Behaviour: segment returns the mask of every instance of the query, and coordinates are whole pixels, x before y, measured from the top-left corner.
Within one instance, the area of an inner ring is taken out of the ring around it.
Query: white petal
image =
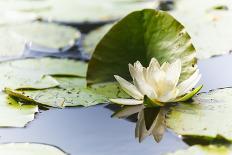
[[[178,89],[174,89],[168,92],[162,96],[161,95],[158,99],[158,101],[163,102],[170,102],[176,99],[179,93],[179,90]]]
[[[157,97],[157,96],[153,88],[146,82],[143,71],[144,70],[142,67],[142,71],[139,67],[139,69],[135,69],[135,67],[133,67],[130,63],[129,65],[129,70],[135,86],[139,91],[142,95],[146,95],[150,98],[153,99]]]
[[[199,75],[199,70],[196,70],[195,72],[191,77],[184,81],[180,83],[177,87],[179,89],[179,93],[178,97],[179,96],[183,95],[189,92],[199,81],[201,77],[200,73]]]
[[[110,99],[111,102],[122,105],[139,105],[143,103],[143,100],[128,99],[124,99],[118,98],[120,99]]]
[[[152,67],[156,68],[160,68],[160,65],[158,61],[156,60],[158,59],[152,58],[149,64],[149,67],[148,68]]]
[[[117,80],[121,87],[127,94],[136,99],[143,99],[143,95],[139,92],[135,86],[129,82],[119,76],[116,75],[114,76],[116,80]]]
[[[142,65],[139,61],[136,61],[134,64],[134,66],[135,70],[142,71],[144,67]]]
[[[121,109],[113,114],[112,117],[123,118],[129,117],[130,116],[141,111],[144,107],[144,106],[142,103],[141,105],[131,106],[125,106]]]
[[[176,86],[179,80],[179,79],[181,72],[181,60],[179,59],[177,60],[171,64],[170,65],[166,70],[166,78],[167,80],[172,82],[174,85],[175,86]]]

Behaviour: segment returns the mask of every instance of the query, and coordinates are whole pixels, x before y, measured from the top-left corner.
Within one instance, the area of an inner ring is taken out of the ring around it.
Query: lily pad
[[[92,55],[98,43],[108,31],[112,28],[113,24],[107,24],[103,26],[92,31],[85,36],[83,42],[82,46],[83,50],[82,50],[84,54],[86,54],[90,56]]]
[[[3,36],[0,40],[1,41],[0,54],[1,57],[20,56],[22,55],[24,51],[25,43],[31,43],[35,45],[47,48],[57,49],[61,49],[66,47],[70,47],[74,45],[76,41],[76,40],[80,38],[80,32],[74,28],[68,26],[64,26],[52,23],[34,22],[30,23],[12,24],[4,25],[0,26],[0,35]]]
[[[9,155],[42,155],[69,155],[66,153],[62,150],[57,147],[45,144],[29,143],[10,143],[6,144],[0,144],[0,154]]]
[[[0,127],[24,127],[26,124],[34,119],[35,115],[38,111],[38,106],[36,105],[22,105],[20,104],[12,98],[5,94],[4,95],[1,91],[0,96]],[[0,154],[2,154],[1,152],[0,150]]]
[[[50,48],[59,49],[69,46],[73,46],[76,40],[80,38],[80,32],[74,28],[67,26],[60,25],[52,23],[34,22],[32,23],[20,24],[16,26],[16,25],[9,27],[13,32],[22,37],[25,41],[34,43],[41,46]]]
[[[67,80],[62,79],[64,80],[57,80],[65,83],[60,83],[60,87],[40,90],[15,90],[7,88],[5,90],[6,93],[11,95],[12,96],[19,98],[24,101],[28,101],[36,103],[53,107],[64,108],[62,107],[83,106],[90,106],[102,103],[108,103],[110,98],[129,97],[118,87],[120,86],[116,83],[106,83],[98,85],[94,85],[91,87],[86,87],[85,82],[83,82],[83,79],[79,78],[67,78]],[[65,82],[69,81],[69,83]]]
[[[192,137],[200,137],[205,138],[205,137],[209,140],[211,140],[218,137],[222,137],[228,141],[232,141],[232,123],[231,119],[232,107],[232,88],[225,88],[211,91],[207,93],[202,93],[193,97],[193,102],[180,104],[174,107],[172,107],[167,115],[166,123],[168,127],[178,134],[183,136]]]
[[[197,58],[202,59],[209,58],[213,56],[228,53],[232,48],[231,41],[232,43],[232,32],[226,30],[232,28],[232,20],[230,20],[232,17],[232,4],[230,0],[196,0],[192,1],[186,0],[176,0],[175,9],[171,13],[174,17],[178,19],[184,26],[185,24],[186,29],[189,33],[196,48],[197,52]],[[198,9],[192,9],[196,7]],[[222,9],[227,8],[229,9]]]
[[[204,146],[196,145],[194,146],[193,146],[187,149],[183,150],[176,151],[175,153],[169,153],[165,155],[228,155],[232,154],[232,152],[231,148],[223,146],[218,146],[214,145]]]
[[[1,72],[0,77],[0,88],[3,89],[4,87],[8,87],[12,89],[26,88],[37,89],[41,89],[53,87],[60,85],[58,81],[49,75],[64,76],[74,76],[83,77],[87,74],[86,73],[87,64],[84,62],[66,59],[45,58],[41,58],[39,59],[28,59],[20,60],[5,62],[0,63],[0,68]]]
[[[141,11],[136,11],[130,14],[117,23],[113,27],[102,39],[97,46],[89,63],[87,78],[89,84],[115,80],[113,75],[116,74],[129,79],[128,63],[133,63],[138,60],[145,66],[149,63],[151,58],[155,57],[160,63],[173,61],[179,58],[182,60],[182,71],[180,81],[187,79],[196,69],[195,49],[191,43],[190,38],[183,25],[182,25],[174,18],[166,12],[149,9],[146,9]]]
[[[37,15],[43,19],[58,21],[69,23],[74,23],[95,22],[102,22],[116,20],[135,10],[146,8],[155,8],[155,3],[147,1],[145,2],[125,1],[107,0],[94,0],[90,1],[70,0],[59,0],[58,4],[56,0],[51,0],[52,8],[48,10],[41,12],[37,13],[39,14]]]

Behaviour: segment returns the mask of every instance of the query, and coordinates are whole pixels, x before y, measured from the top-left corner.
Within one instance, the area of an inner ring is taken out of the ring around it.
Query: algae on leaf
[[[232,32],[229,30],[232,26],[232,1],[228,0],[195,0],[191,1],[187,0],[175,0],[175,9],[169,12],[182,23],[186,28],[192,38],[193,43],[197,51],[197,57],[200,59],[210,58],[210,57],[227,53],[232,50],[232,44],[231,46],[232,38]]]
[[[65,81],[63,77],[63,80],[57,80],[61,82],[59,87],[40,90],[15,90],[7,88],[5,90],[6,93],[10,95],[21,99],[24,101],[28,101],[33,102],[37,104],[41,104],[53,107],[64,108],[62,107],[83,106],[91,106],[102,103],[106,103],[109,102],[108,98],[124,97],[128,96],[122,92],[117,83],[107,83],[90,87],[86,87],[85,83],[83,80],[85,79],[77,78],[67,78]],[[69,81],[69,83],[66,82]]]
[[[62,150],[57,147],[50,145],[46,144],[32,143],[7,143],[5,144],[0,144],[0,154],[5,155],[40,155],[69,155],[66,153]]]
[[[184,136],[191,138],[198,137],[207,138],[209,141],[218,137],[221,137],[229,141],[232,141],[232,120],[231,116],[232,110],[232,88],[225,88],[211,91],[207,93],[202,93],[197,95],[193,98],[193,102],[180,104],[176,106],[172,107],[167,115],[166,123],[168,127],[178,134]]]
[[[35,115],[38,111],[38,106],[36,105],[22,105],[12,98],[8,96],[8,95],[1,92],[0,95],[0,127],[24,127],[26,124],[34,119]],[[1,152],[0,154],[2,154]]]
[[[89,84],[109,81],[113,81],[114,79],[113,75],[117,75],[129,78],[129,72],[127,68],[128,63],[132,63],[138,60],[145,66],[149,63],[151,58],[155,57],[160,63],[173,61],[180,58],[182,62],[182,71],[180,79],[182,81],[186,79],[194,73],[196,69],[195,49],[191,43],[190,37],[186,31],[183,25],[182,25],[170,15],[166,12],[149,9],[147,9],[140,11],[136,11],[130,14],[114,25],[98,44],[89,63],[87,78]]]
[[[195,145],[196,146],[192,146],[189,148],[184,150],[180,150],[173,153],[169,153],[165,155],[231,155],[232,153],[232,149],[229,147],[223,146],[211,145],[207,146]]]

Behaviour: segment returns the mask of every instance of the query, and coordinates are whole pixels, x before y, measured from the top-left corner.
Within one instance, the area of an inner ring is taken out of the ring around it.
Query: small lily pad
[[[22,105],[20,104],[12,98],[8,96],[8,95],[1,92],[0,95],[0,127],[23,127],[29,122],[33,120],[34,120],[35,114],[36,113],[38,112],[38,106],[36,105]],[[1,152],[0,150],[0,154],[2,154]]]
[[[0,154],[5,155],[40,155],[69,155],[66,153],[62,150],[57,147],[46,144],[30,143],[9,143],[5,144],[0,144]]]
[[[39,59],[28,59],[12,61],[5,62],[1,62],[0,65],[1,74],[0,75],[0,88],[3,89],[4,87],[8,87],[12,89],[26,88],[37,89],[41,89],[53,87],[60,85],[58,81],[49,75],[64,76],[73,76],[84,77],[86,74],[87,63],[79,61],[72,60],[66,59],[44,58],[41,58]]]
[[[180,57],[182,64],[182,71],[180,81],[185,80],[195,72],[196,68],[195,50],[191,42],[190,37],[183,26],[174,18],[166,12],[148,9],[133,12],[114,25],[98,44],[89,63],[87,77],[88,84],[110,81],[114,81],[114,75],[118,75],[129,79],[128,63],[133,63],[138,60],[145,66],[147,66],[151,58],[155,57],[160,63],[173,61]]]
[[[212,145],[206,146],[196,145],[194,146],[187,148],[189,149],[181,150],[177,151],[173,153],[169,153],[165,155],[231,155],[232,153],[232,152],[231,148],[224,146],[220,146]]]
[[[175,8],[173,11],[169,12],[182,23],[186,28],[192,38],[193,43],[197,51],[197,58],[202,59],[209,58],[216,55],[220,55],[228,53],[232,48],[231,41],[232,43],[232,32],[229,30],[232,25],[232,20],[230,20],[232,17],[232,4],[230,0],[223,0],[225,1],[217,0],[196,0],[192,1],[186,0],[175,0]],[[192,9],[196,7],[198,9]]]
[[[232,141],[232,125],[231,121],[232,105],[232,88],[225,88],[211,91],[207,93],[203,93],[199,94],[193,97],[193,102],[180,104],[176,106],[170,108],[170,110],[167,116],[166,122],[168,127],[178,134],[183,136],[192,137],[202,137],[202,138],[206,137],[211,140],[220,136],[229,141]]]

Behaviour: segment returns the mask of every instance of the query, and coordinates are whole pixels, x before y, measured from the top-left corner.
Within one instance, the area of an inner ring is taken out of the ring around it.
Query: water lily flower
[[[200,90],[202,86],[196,88],[196,89],[192,90],[195,85],[197,84],[201,77],[200,73],[198,68],[189,78],[184,81],[180,82],[181,66],[181,61],[182,60],[178,59],[172,63],[165,62],[161,66],[155,58],[152,58],[148,67],[147,68],[143,67],[139,61],[135,62],[134,65],[129,64],[129,68],[130,74],[133,80],[133,83],[131,83],[119,76],[115,75],[116,80],[118,81],[121,87],[126,93],[132,97],[132,99],[124,99],[120,98],[116,99],[110,99],[111,102],[123,105],[140,105],[144,103],[145,99],[148,99],[155,106],[163,106],[167,103],[179,102],[188,100]]]

